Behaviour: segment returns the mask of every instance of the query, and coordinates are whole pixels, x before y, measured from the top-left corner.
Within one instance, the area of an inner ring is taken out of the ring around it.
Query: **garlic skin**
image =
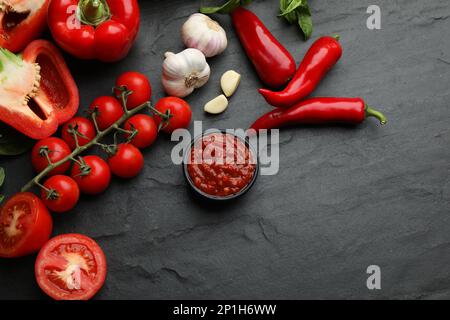
[[[165,54],[166,59],[163,64],[162,84],[167,94],[176,97],[183,98],[191,94],[196,89],[201,87],[206,84],[210,76],[210,68],[203,53],[199,50],[193,48],[189,48],[177,54],[169,52]]]
[[[212,57],[222,53],[227,48],[228,42],[226,33],[219,23],[213,20],[209,17],[200,13],[195,13],[189,17],[182,27],[181,32],[182,39],[187,48],[195,48],[203,52],[206,57]]]

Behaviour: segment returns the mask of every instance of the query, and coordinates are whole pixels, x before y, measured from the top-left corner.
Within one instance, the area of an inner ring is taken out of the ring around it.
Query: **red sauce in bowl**
[[[248,186],[252,181],[256,172],[256,162],[253,154],[244,141],[238,137],[231,134],[218,132],[205,135],[196,141],[191,148],[190,155],[190,161],[187,165],[187,170],[192,182],[196,188],[205,193],[214,196],[225,197],[233,195],[238,193]]]

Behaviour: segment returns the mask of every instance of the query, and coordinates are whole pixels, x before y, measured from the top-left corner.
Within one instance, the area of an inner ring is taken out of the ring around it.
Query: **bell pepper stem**
[[[365,108],[366,118],[369,117],[373,117],[377,118],[380,122],[381,125],[385,125],[387,123],[387,119],[381,112],[366,105]]]
[[[110,19],[111,15],[109,7],[105,0],[80,0],[78,7],[78,18],[82,23],[87,25],[91,25],[95,27],[106,21]]]

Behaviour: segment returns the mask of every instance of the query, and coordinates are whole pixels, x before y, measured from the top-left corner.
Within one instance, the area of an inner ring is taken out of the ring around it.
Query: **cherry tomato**
[[[139,148],[144,148],[148,147],[153,144],[156,140],[158,132],[157,126],[153,118],[147,115],[143,114],[137,114],[132,117],[125,122],[124,129],[131,131],[134,129],[138,131],[138,132],[133,138],[130,143]],[[127,134],[127,139],[129,136]]]
[[[35,195],[31,193],[18,193],[9,199],[3,206],[0,213],[0,257],[4,257],[8,258],[19,257],[33,253],[39,250],[48,240],[51,234],[53,226],[52,219],[47,209],[40,199]]]
[[[133,109],[146,102],[151,100],[152,93],[152,89],[149,81],[147,77],[141,73],[135,72],[126,72],[120,76],[116,81],[116,87],[126,86],[128,90],[133,92],[128,98],[127,103],[127,107],[129,110]],[[120,91],[115,89],[115,93],[118,97],[120,95]]]
[[[71,178],[67,176],[61,175],[57,175],[50,178],[44,183],[44,187],[49,190],[41,189],[41,198],[48,209],[52,211],[57,213],[61,213],[69,211],[74,208],[78,201],[80,193],[79,188],[76,182]]]
[[[107,189],[110,183],[111,178],[111,174],[110,169],[107,163],[102,158],[93,155],[89,155],[82,158],[82,164],[76,163],[73,167],[71,171],[71,176],[75,181],[77,183],[80,190],[82,193],[93,195],[101,193]]]
[[[62,137],[73,151],[76,147],[76,143],[73,135],[69,132],[71,132],[71,127],[73,131],[76,127],[78,131],[82,136],[78,135],[78,140],[79,146],[84,146],[95,138],[96,134],[95,126],[89,119],[82,117],[74,117],[63,126],[62,133]]]
[[[105,282],[107,270],[106,259],[103,251],[97,243],[92,239],[86,236],[79,234],[65,234],[50,239],[41,249],[35,263],[35,274],[36,280],[39,286],[47,295],[56,300],[89,300],[99,291]]]
[[[190,107],[188,103],[180,98],[174,97],[166,97],[159,100],[155,107],[156,110],[163,114],[166,114],[167,110],[170,110],[171,117],[167,126],[163,126],[162,132],[163,131],[170,134],[177,129],[184,128],[188,128],[191,121],[192,116],[192,112]],[[158,127],[163,120],[160,116],[156,115],[155,114],[155,122],[157,123]]]
[[[100,130],[104,130],[108,128],[121,118],[123,116],[124,112],[123,108],[120,102],[115,98],[111,96],[101,96],[94,100],[90,107],[91,111],[97,110],[97,114],[96,119],[98,126]]]
[[[32,165],[36,172],[40,172],[44,170],[49,164],[45,153],[48,153],[49,160],[53,163],[55,163],[70,155],[71,151],[69,147],[65,141],[61,139],[53,137],[51,137],[38,141],[33,148],[31,153],[31,157]],[[66,173],[70,166],[70,162],[68,161],[62,165],[52,170],[48,175],[49,176]]]
[[[108,161],[111,171],[117,176],[123,178],[131,178],[137,176],[142,169],[144,164],[144,159],[142,154],[139,149],[134,146],[130,144],[120,144],[117,151],[115,155],[111,156]]]

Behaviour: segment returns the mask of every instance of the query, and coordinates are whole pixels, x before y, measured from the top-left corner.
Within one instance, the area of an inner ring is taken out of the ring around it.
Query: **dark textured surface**
[[[115,180],[106,194],[94,198],[84,197],[72,213],[55,217],[54,235],[69,232],[85,233],[97,240],[107,255],[109,270],[107,280],[97,299],[135,299],[272,298],[276,299],[321,298],[450,298],[450,162],[450,45],[448,33],[450,26],[450,3],[440,0],[421,0],[377,1],[382,11],[382,30],[372,32],[366,28],[366,9],[374,1],[348,0],[311,0],[315,29],[313,39],[305,44],[297,29],[276,18],[278,1],[256,1],[251,7],[299,61],[313,40],[323,34],[340,33],[345,55],[313,95],[361,96],[387,114],[390,124],[382,128],[373,120],[355,128],[301,128],[284,130],[281,135],[281,167],[278,175],[261,177],[247,196],[225,207],[212,207],[193,200],[187,190],[180,168],[170,163],[171,142],[164,136],[145,154],[146,166],[141,177],[130,181]],[[142,30],[137,44],[127,59],[115,65],[69,61],[81,92],[81,112],[96,96],[109,93],[115,77],[125,70],[135,69],[147,73],[154,87],[155,100],[161,97],[160,72],[163,54],[166,50],[179,51],[183,47],[178,35],[183,20],[198,8],[198,1],[142,1]],[[218,17],[228,32],[230,45],[225,54],[210,61],[213,72],[209,84],[189,97],[196,120],[204,120],[204,127],[234,128],[247,127],[256,117],[270,109],[256,91],[260,85],[230,26],[228,17]],[[16,260],[0,260],[0,299],[45,298],[35,283],[32,257]],[[216,117],[205,117],[202,105],[219,93],[218,81],[222,73],[232,67],[243,74],[242,84],[226,113]],[[7,169],[7,181],[3,191],[11,195],[33,175],[27,155],[17,158],[1,159],[0,164]],[[374,292],[366,288],[366,268],[373,263],[382,268],[382,290]]]

